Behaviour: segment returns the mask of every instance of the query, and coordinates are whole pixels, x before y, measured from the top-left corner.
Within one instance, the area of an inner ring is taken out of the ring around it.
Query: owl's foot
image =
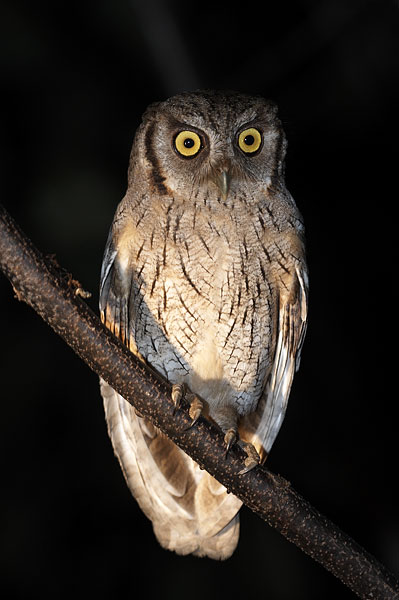
[[[244,462],[245,468],[240,471],[239,475],[245,474],[257,466],[260,462],[260,457],[257,451],[253,445],[249,443],[240,440],[236,428],[229,428],[226,432],[224,438],[224,443],[226,448],[224,457],[226,458],[229,451],[233,444],[236,442],[241,446],[247,455],[247,457]]]
[[[243,449],[247,455],[247,457],[244,462],[245,468],[240,471],[238,475],[242,475],[247,473],[257,466],[260,462],[260,457],[257,451],[253,445],[246,442],[242,444]]]
[[[190,405],[189,411],[189,415],[192,420],[185,430],[187,430],[194,426],[198,420],[202,412],[203,408],[203,403],[195,394],[191,393],[187,393],[186,388],[184,384],[173,384],[172,389],[171,397],[174,404],[173,414],[175,414],[176,410],[180,407],[183,397],[186,397]]]
[[[198,420],[202,412],[203,408],[203,403],[195,394],[189,393],[191,394],[187,394],[187,398],[190,404],[189,412],[189,416],[190,416],[192,420],[190,424],[186,427],[186,431],[187,430],[193,427]]]
[[[171,397],[174,404],[173,414],[175,414],[176,410],[180,407],[181,401],[185,394],[185,388],[184,384],[173,384],[172,389]]]

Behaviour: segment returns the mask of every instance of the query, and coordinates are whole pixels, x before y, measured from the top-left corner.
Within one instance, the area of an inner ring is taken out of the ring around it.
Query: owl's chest
[[[270,261],[255,235],[251,236],[233,227],[216,227],[210,222],[207,227],[192,228],[180,236],[166,235],[164,230],[156,231],[141,252],[135,268],[137,280],[137,301],[146,308],[140,312],[140,320],[144,318],[155,327],[160,328],[169,341],[173,341],[189,357],[204,337],[212,332],[212,338],[219,352],[232,355],[239,341],[243,352],[256,354],[256,346],[269,347],[276,310],[276,287]],[[136,319],[137,332],[143,327]]]
[[[173,229],[169,228],[166,235],[165,228],[153,229],[151,235],[143,240],[132,254],[136,258],[133,270],[135,274],[131,308],[131,322],[134,326],[133,334],[140,352],[150,363],[172,381],[186,380],[190,388],[198,393],[204,392],[204,382],[212,382],[206,390],[207,396],[239,404],[244,402],[251,406],[258,398],[273,358],[277,321],[277,302],[278,292],[270,258],[263,249],[256,235],[251,236],[249,231],[241,231],[236,227],[216,227],[211,221],[208,226],[185,228],[184,235],[173,235]]]
[[[255,235],[251,236],[232,227],[222,229],[214,227],[209,222],[206,228],[186,230],[183,236],[166,236],[164,230],[155,231],[144,248],[140,248],[140,257],[135,266],[135,271],[140,282],[141,291],[147,303],[153,309],[155,304],[165,316],[175,307],[176,303],[184,308],[184,303],[188,302],[187,308],[210,314],[213,321],[216,313],[218,320],[227,312],[233,314],[234,310],[232,302],[236,301],[235,310],[242,308],[244,310],[249,301],[260,295],[265,296],[272,295],[274,276],[271,263]]]

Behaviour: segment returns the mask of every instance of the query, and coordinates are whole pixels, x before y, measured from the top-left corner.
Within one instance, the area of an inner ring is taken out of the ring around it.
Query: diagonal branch
[[[224,459],[223,434],[202,417],[194,428],[185,430],[191,421],[185,406],[174,415],[169,383],[148,367],[139,362],[101,323],[99,319],[76,292],[78,283],[63,273],[54,260],[41,255],[0,204],[0,266],[10,281],[19,299],[30,305],[73,349],[92,370],[102,377],[128,401],[147,417],[181,448],[259,516],[335,575],[362,599],[399,599],[399,582],[373,557],[313,507],[293,489],[287,481],[263,467],[258,467],[245,475],[237,475],[243,466],[244,452],[236,445]]]

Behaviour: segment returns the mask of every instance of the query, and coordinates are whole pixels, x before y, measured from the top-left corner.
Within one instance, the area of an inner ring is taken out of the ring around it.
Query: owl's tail
[[[193,554],[197,556],[207,556],[214,559],[225,559],[231,556],[237,545],[239,536],[239,517],[238,512],[242,504],[240,500],[231,494],[227,494],[226,489],[207,473],[199,468],[197,464],[144,418],[137,416],[132,406],[128,403],[107,384],[101,380],[101,392],[103,397],[109,435],[127,483],[142,510],[152,522],[155,534],[162,547],[180,554]]]

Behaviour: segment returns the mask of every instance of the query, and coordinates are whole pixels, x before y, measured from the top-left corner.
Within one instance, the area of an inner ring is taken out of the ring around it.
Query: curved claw
[[[194,416],[192,416],[192,420],[190,424],[186,427],[185,426],[184,431],[186,431],[190,429],[195,425],[199,418],[201,414],[201,410],[199,408],[194,414]]]
[[[251,463],[250,465],[239,471],[238,475],[242,475],[247,473],[253,469],[260,464],[257,462],[253,462],[255,463]]]
[[[181,404],[181,401],[184,396],[185,391],[184,384],[174,384],[172,387],[172,391],[171,395],[173,403],[174,403],[173,414],[174,415]]]
[[[236,429],[232,428],[229,428],[225,434],[224,438],[224,442],[226,446],[224,457],[226,460],[229,451],[233,444],[236,442],[237,438],[237,433]]]
[[[203,407],[202,401],[196,396],[190,394],[190,400],[189,398],[190,403],[189,414],[192,420],[190,424],[185,428],[185,431],[191,429],[196,423],[201,415]]]
[[[243,447],[243,449],[247,455],[247,457],[244,462],[245,468],[241,470],[238,474],[242,475],[247,473],[260,464],[260,457],[254,446],[250,443],[246,443]]]

